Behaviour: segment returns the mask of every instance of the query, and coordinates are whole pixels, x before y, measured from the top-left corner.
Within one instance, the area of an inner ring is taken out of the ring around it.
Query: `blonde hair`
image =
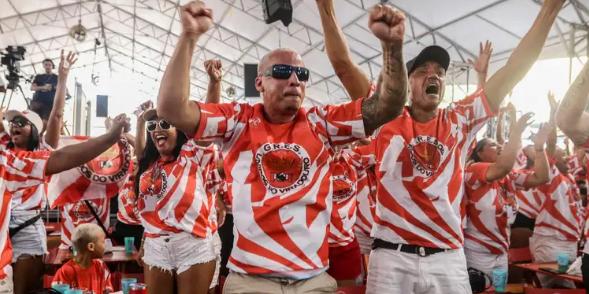
[[[102,230],[99,226],[93,223],[85,223],[87,224],[82,224],[76,227],[73,233],[72,237],[72,241],[76,250],[79,252],[83,250],[84,252],[86,249],[88,244],[97,241],[99,235]]]

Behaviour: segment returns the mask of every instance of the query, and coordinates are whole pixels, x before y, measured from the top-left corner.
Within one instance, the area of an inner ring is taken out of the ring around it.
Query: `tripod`
[[[5,100],[8,93],[8,90],[10,90],[10,93],[7,105],[6,104],[6,109],[8,109],[10,105],[16,87],[19,90],[22,95],[23,99],[24,99],[27,106],[27,110],[30,106],[29,101],[26,97],[22,88],[18,83],[14,81],[10,81],[4,94],[0,107],[4,107]]]

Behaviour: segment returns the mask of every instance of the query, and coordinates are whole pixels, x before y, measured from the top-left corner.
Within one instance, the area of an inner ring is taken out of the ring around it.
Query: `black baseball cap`
[[[429,61],[433,61],[439,64],[446,70],[448,69],[450,62],[450,58],[449,54],[445,49],[441,47],[436,45],[432,45],[425,48],[414,58],[406,63],[408,75],[410,75],[416,68]]]

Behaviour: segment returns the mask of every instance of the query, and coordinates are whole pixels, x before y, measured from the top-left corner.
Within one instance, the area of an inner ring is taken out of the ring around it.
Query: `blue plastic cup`
[[[564,273],[568,270],[570,259],[569,261],[569,256],[568,254],[563,252],[559,252],[556,258],[558,266],[558,272],[560,273]]]
[[[507,269],[505,268],[494,268],[492,272],[492,280],[493,286],[495,289],[495,291],[500,293],[505,292],[505,290],[507,282]]]
[[[134,250],[134,237],[126,237],[124,238],[125,248],[125,253],[128,255],[132,255]]]
[[[121,281],[121,289],[124,294],[128,294],[129,293],[130,285],[138,282],[136,278],[122,278]]]
[[[66,294],[84,294],[83,291],[84,290],[78,289],[69,289],[64,292]]]
[[[54,284],[50,287],[55,290],[56,290],[60,293],[64,294],[66,291],[70,289],[70,285],[68,284],[60,283],[56,283],[58,284]]]

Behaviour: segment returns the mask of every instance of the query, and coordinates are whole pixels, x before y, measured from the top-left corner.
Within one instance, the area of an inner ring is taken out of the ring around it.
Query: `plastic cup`
[[[64,292],[66,294],[84,294],[83,291],[84,290],[78,289],[69,289]]]
[[[122,278],[121,281],[121,289],[124,294],[128,294],[129,293],[130,285],[138,282],[136,278]]]
[[[570,259],[569,261],[569,256],[568,254],[563,252],[559,252],[556,258],[558,266],[558,272],[560,273],[564,273],[568,270]]]
[[[134,237],[126,237],[124,238],[125,248],[125,253],[128,255],[132,255],[134,251]]]
[[[65,291],[70,289],[70,286],[71,285],[62,283],[52,284],[51,288],[59,292],[60,293],[65,294],[63,293],[67,292]]]
[[[505,292],[505,290],[507,282],[507,269],[505,268],[494,268],[492,272],[492,280],[493,286],[495,289],[495,291],[500,293]]]

